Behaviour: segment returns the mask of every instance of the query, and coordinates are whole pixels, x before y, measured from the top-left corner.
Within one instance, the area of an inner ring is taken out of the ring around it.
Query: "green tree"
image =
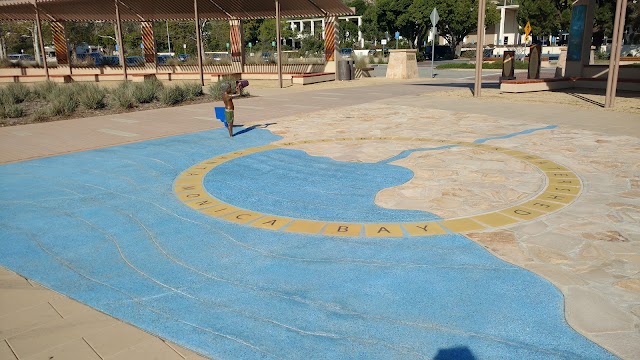
[[[592,44],[598,48],[604,43],[604,37],[611,38],[613,34],[613,27],[616,5],[615,0],[596,0],[596,7],[594,15],[594,20],[592,40]]]
[[[633,42],[633,43],[637,43],[640,38],[640,2],[629,2],[627,9],[627,18],[625,24],[630,26],[632,32],[629,36],[629,40]]]
[[[553,0],[521,0],[517,15],[517,19],[518,23],[521,28],[521,34],[528,21],[530,23],[532,30],[532,35],[539,37],[553,35],[557,33],[560,28],[561,13],[556,4]]]
[[[358,35],[358,28],[357,24],[353,23],[352,21],[348,21],[340,20],[338,24],[339,48],[353,48],[357,45]]]
[[[478,0],[435,0],[434,4],[439,14],[439,20],[437,26],[438,32],[440,36],[444,37],[454,53],[459,55],[459,45],[468,34],[477,31]],[[486,5],[485,14],[485,27],[496,24],[500,20],[500,15],[494,3],[489,0]]]
[[[376,12],[378,24],[382,30],[390,34],[394,34],[397,30],[401,36],[409,40],[409,46],[413,48],[413,44],[421,30],[420,25],[415,22],[411,14],[408,10],[412,4],[414,0],[378,0],[376,4]]]
[[[345,4],[350,7],[354,7],[356,15],[361,16],[362,16],[369,7],[370,6],[369,2],[368,2],[364,0],[351,0],[349,1],[345,1]]]
[[[366,9],[362,15],[363,19],[361,29],[364,38],[368,40],[375,41],[380,40],[384,38],[384,31],[380,25],[378,18],[378,11],[375,3]]]
[[[435,7],[435,2],[432,0],[414,0],[409,9],[412,19],[419,27],[419,30],[417,34],[417,39],[418,49],[423,42],[432,26],[430,18],[431,13]]]
[[[301,46],[299,52],[301,56],[313,55],[324,54],[324,49],[325,43],[321,33],[317,33],[314,35],[311,34],[310,29],[305,28],[302,33]]]
[[[276,23],[275,19],[265,19],[261,24],[258,30],[258,39],[257,48],[261,50],[265,50],[272,49],[272,41],[276,41]],[[291,29],[288,22],[282,20],[280,26],[280,33],[281,39],[285,39],[294,37],[294,33]]]

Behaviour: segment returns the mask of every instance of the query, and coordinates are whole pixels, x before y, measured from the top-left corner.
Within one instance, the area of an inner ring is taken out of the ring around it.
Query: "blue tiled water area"
[[[423,211],[395,210],[381,208],[374,203],[376,194],[383,189],[401,185],[409,181],[413,176],[413,172],[406,168],[387,164],[340,162],[324,157],[310,156],[304,151],[289,149],[275,149],[244,156],[218,166],[207,175],[204,182],[205,187],[210,194],[227,203],[243,208],[263,213],[274,215],[315,220],[345,222],[399,222],[440,220],[439,216]]]
[[[187,167],[216,155],[273,142],[277,138],[266,131],[254,130],[229,140],[222,129],[0,166],[0,264],[61,293],[167,339],[215,359],[377,359],[446,358],[483,359],[605,359],[613,356],[571,329],[564,320],[562,295],[551,284],[527,271],[502,262],[465,237],[454,234],[438,236],[376,239],[331,237],[265,231],[216,219],[190,209],[174,197],[172,181]]]

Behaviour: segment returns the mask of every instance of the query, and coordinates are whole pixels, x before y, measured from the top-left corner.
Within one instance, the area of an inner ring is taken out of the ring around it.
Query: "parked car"
[[[9,54],[8,57],[9,61],[14,64],[18,64],[19,62],[34,61],[35,61],[35,59],[32,55],[26,54]]]
[[[377,50],[375,49],[371,49],[368,51],[368,55],[370,56],[374,56],[376,54]]]
[[[103,57],[103,55],[99,53],[95,52],[91,53],[77,54],[76,55],[77,60],[84,62],[93,62],[94,65],[99,66],[105,65]]]
[[[435,48],[435,59],[433,60],[450,60],[454,59],[454,55],[449,46],[436,45]],[[425,57],[427,60],[431,60],[432,54],[432,48],[429,44],[426,48],[425,53]]]
[[[178,58],[179,61],[183,62],[187,61],[190,57],[190,55],[188,54],[178,54],[177,58]]]
[[[340,56],[343,58],[351,58],[352,52],[353,54],[353,49],[351,48],[343,48],[341,49],[340,50]]]
[[[263,52],[261,55],[262,60],[265,62],[271,62],[273,61],[273,57],[272,53],[268,52]]]
[[[173,56],[167,55],[158,55],[157,58],[157,63],[158,65],[162,65],[166,64],[168,60],[173,59]]]
[[[219,53],[214,53],[212,59],[216,62],[227,62],[231,61],[231,57],[229,53],[221,53],[217,52]]]
[[[103,56],[101,60],[101,64],[103,65],[112,66],[117,66],[120,64],[118,56]]]
[[[127,66],[142,66],[145,64],[145,60],[144,57],[140,56],[129,56],[125,58],[125,63],[126,61]]]

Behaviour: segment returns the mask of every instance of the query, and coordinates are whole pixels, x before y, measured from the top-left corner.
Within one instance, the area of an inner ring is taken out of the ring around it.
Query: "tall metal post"
[[[199,73],[201,86],[204,86],[203,57],[202,55],[203,53],[202,48],[200,22],[198,10],[198,0],[194,0],[194,8],[196,28],[197,54],[198,59]]]
[[[435,77],[434,73],[434,69],[435,51],[435,41],[437,28],[434,25],[432,28],[432,50],[431,69],[431,77],[433,78]]]
[[[616,4],[616,10],[614,24],[614,29],[611,48],[609,70],[607,80],[607,85],[605,99],[605,108],[609,108],[615,106],[615,98],[617,89],[617,85],[621,47],[625,21],[626,13],[627,0],[618,0]]]
[[[127,66],[124,54],[124,45],[122,39],[122,30],[120,14],[119,7],[119,0],[115,0],[115,6],[117,26],[117,38],[119,49],[118,48],[120,64],[123,68],[124,81],[128,81]]]
[[[478,9],[477,47],[476,50],[476,67],[475,78],[474,93],[474,97],[480,97],[482,78],[483,52],[484,32],[485,16],[486,0],[479,0]]]
[[[281,44],[280,25],[280,2],[277,0],[275,1],[276,13],[276,31],[277,53],[277,61],[278,75],[279,87],[283,89],[282,70]]]
[[[45,69],[46,79],[48,80],[50,79],[49,72],[44,43],[42,36],[41,22],[40,20],[39,9],[37,5],[37,0],[34,3],[34,4],[36,15],[37,30],[39,42],[40,51],[42,55],[42,59],[44,68]]]
[[[168,45],[168,50],[170,54],[171,52],[171,44],[169,32],[168,19],[166,22],[167,39]]]

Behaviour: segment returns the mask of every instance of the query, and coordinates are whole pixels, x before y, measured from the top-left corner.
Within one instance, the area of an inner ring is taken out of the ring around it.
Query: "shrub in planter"
[[[57,92],[58,85],[51,81],[45,81],[37,84],[33,86],[32,91],[33,95],[37,98],[45,100]]]
[[[31,119],[34,122],[42,122],[46,121],[49,117],[50,110],[47,108],[39,108],[32,114]]]
[[[127,82],[122,82],[119,86],[112,90],[112,98],[114,102],[114,106],[125,109],[129,109],[135,107],[136,103],[135,98],[133,94],[134,91],[132,86]]]
[[[134,99],[139,103],[150,103],[159,98],[159,93],[163,87],[162,83],[158,80],[147,80],[141,83],[136,83],[132,84],[133,90],[132,88]]]
[[[187,83],[182,86],[182,88],[184,96],[184,100],[192,100],[197,97],[202,96],[203,94],[202,86],[198,83]]]
[[[24,109],[22,105],[16,104],[11,104],[9,105],[5,105],[4,109],[5,113],[5,117],[10,118],[18,118],[24,116]]]
[[[54,96],[50,97],[49,115],[54,116],[62,116],[72,114],[77,109],[78,105],[78,100],[74,95],[73,91],[69,90],[58,93]]]
[[[3,92],[2,98],[3,98],[2,102],[9,101],[13,104],[23,103],[29,96],[31,92],[28,87],[21,83],[12,83],[5,88]]]
[[[175,86],[166,87],[161,91],[160,96],[160,102],[166,105],[175,105],[180,103],[184,101],[185,97],[184,91],[182,87],[178,85],[173,85]]]
[[[74,89],[79,101],[80,105],[87,109],[103,109],[106,105],[105,99],[106,95],[106,91],[98,86],[94,84],[81,84]]]
[[[0,58],[0,68],[9,68],[14,66],[14,64],[7,58]]]
[[[215,100],[222,100],[222,96],[228,84],[232,84],[231,80],[222,80],[217,82],[213,83],[209,86],[209,93],[213,98]]]

